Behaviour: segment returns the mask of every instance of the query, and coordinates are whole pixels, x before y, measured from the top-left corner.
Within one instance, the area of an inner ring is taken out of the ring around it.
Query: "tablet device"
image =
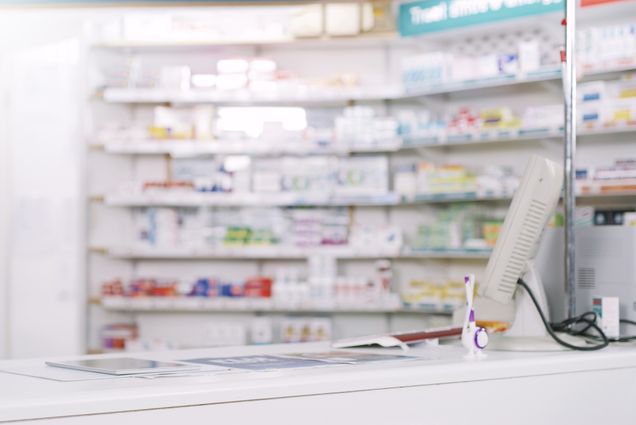
[[[168,373],[192,371],[199,370],[201,367],[172,362],[150,360],[144,359],[123,357],[121,358],[109,358],[80,360],[58,361],[46,361],[45,363],[50,366],[92,372],[114,375],[124,375],[147,374]]]

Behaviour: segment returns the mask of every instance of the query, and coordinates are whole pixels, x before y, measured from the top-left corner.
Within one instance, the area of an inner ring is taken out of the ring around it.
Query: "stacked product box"
[[[577,52],[584,71],[591,71],[616,68],[622,68],[633,65],[636,59],[636,24],[632,23],[622,23],[620,24],[608,25],[583,29],[577,32]]]
[[[503,48],[496,46],[481,52],[464,52],[461,45],[458,49],[421,53],[405,57],[402,62],[402,81],[407,91],[414,91],[424,89],[432,89],[441,85],[485,80],[497,78],[517,77],[539,71],[543,68],[555,64],[546,62],[543,52],[548,47],[548,43],[543,44],[539,39],[528,39],[521,37],[517,42]]]
[[[481,139],[510,138],[533,134],[553,134],[561,130],[563,126],[563,105],[536,105],[523,108],[512,108],[508,106],[493,107],[480,109],[474,107],[464,106],[450,110],[444,113],[425,110],[417,111],[398,111],[399,132],[407,141],[414,140],[418,143],[439,144],[457,141],[477,141]]]
[[[597,129],[623,127],[636,125],[636,78],[631,74],[625,74],[621,79],[612,81],[597,81],[581,84],[578,93],[580,105],[579,124],[582,128],[592,130]]]
[[[580,168],[576,170],[576,177],[577,189],[580,194],[606,194],[632,192],[636,192],[636,159],[625,159],[623,160],[617,160],[613,165],[601,167],[596,167]]]
[[[514,175],[511,168],[500,166],[488,166],[477,172],[459,164],[436,164],[428,162],[420,162],[417,166],[400,168],[397,172],[394,179],[397,192],[405,196],[428,195],[462,195],[478,197],[503,197],[512,196],[519,183],[518,177]]]
[[[419,226],[413,246],[414,249],[431,250],[465,250],[478,249],[483,250],[492,249],[495,244],[503,223],[504,211],[495,210],[473,206],[455,205],[438,212],[430,222],[423,223]]]
[[[449,280],[413,279],[402,288],[401,299],[404,305],[410,308],[417,308],[451,312],[465,304],[465,285],[461,279],[455,280]]]

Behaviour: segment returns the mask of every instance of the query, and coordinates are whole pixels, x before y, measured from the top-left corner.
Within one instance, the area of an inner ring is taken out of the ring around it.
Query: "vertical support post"
[[[574,160],[576,149],[576,108],[577,104],[576,85],[576,9],[578,0],[566,0],[565,41],[565,63],[563,69],[563,76],[565,100],[565,110],[564,179],[564,195],[565,235],[565,282],[566,286],[568,317],[574,317],[576,310],[576,286],[574,213],[576,205]]]

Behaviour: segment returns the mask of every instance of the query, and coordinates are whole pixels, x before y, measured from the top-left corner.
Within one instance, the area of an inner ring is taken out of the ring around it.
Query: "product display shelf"
[[[629,191],[615,191],[592,193],[585,193],[577,195],[577,202],[582,205],[618,205],[633,204],[636,200],[636,190],[631,190]]]
[[[403,97],[403,91],[398,87],[379,87],[331,88],[326,87],[307,90],[292,91],[281,93],[257,93],[246,90],[228,91],[207,90],[203,89],[177,90],[172,90],[157,88],[107,88],[97,95],[107,102],[116,103],[165,103],[204,104],[208,103],[222,105],[266,105],[283,104],[316,105],[345,104],[351,101],[369,101],[387,99],[397,99]]]
[[[278,313],[291,313],[324,314],[336,313],[345,314],[389,314],[394,313],[451,315],[454,307],[450,305],[404,307],[393,303],[371,302],[362,304],[350,302],[318,302],[314,301],[298,302],[283,301],[269,298],[238,298],[220,297],[216,298],[196,297],[137,297],[107,296],[100,299],[101,305],[107,310],[129,312],[200,312],[204,313],[221,312]]]
[[[417,138],[405,139],[401,147],[403,149],[445,148],[503,144],[509,144],[522,142],[539,141],[549,139],[556,139],[563,136],[562,132],[558,130],[544,129],[521,129],[519,130],[498,130],[460,135],[425,138]]]
[[[504,131],[494,131],[452,136],[445,136],[422,138],[405,138],[400,146],[400,150],[412,149],[435,148],[448,148],[487,145],[507,144],[524,142],[548,140],[559,140],[564,137],[563,129],[546,129],[524,129]],[[577,135],[579,139],[588,140],[592,139],[597,136],[615,135],[622,134],[636,133],[636,125],[623,125],[618,126],[599,128],[579,128]]]
[[[443,94],[466,91],[532,83],[540,83],[550,81],[561,81],[561,69],[553,69],[549,68],[522,74],[511,74],[489,78],[447,83],[441,83],[437,85],[423,88],[406,91],[404,94],[396,99],[406,99],[438,94]],[[601,67],[588,71],[581,76],[584,80],[589,80],[606,77],[636,69],[636,62],[632,64]]]
[[[282,93],[264,93],[258,94],[247,90],[223,91],[198,89],[182,90],[172,90],[157,88],[119,88],[113,87],[105,88],[98,96],[111,103],[210,103],[222,105],[286,104],[318,104],[345,103],[349,101],[392,100],[410,100],[425,96],[532,83],[559,80],[561,71],[552,69],[522,76],[514,74],[487,79],[447,83],[441,83],[435,86],[406,90],[397,87],[391,88],[367,87],[345,88],[336,89],[330,88],[316,89]]]
[[[148,207],[216,207],[220,208],[241,207],[372,207],[413,206],[431,204],[473,203],[506,203],[512,199],[512,195],[481,194],[476,191],[465,192],[404,195],[389,193],[384,195],[368,196],[313,196],[284,193],[270,194],[260,194],[248,193],[244,194],[188,192],[184,193],[155,193],[131,195],[92,196],[88,199],[92,202],[99,202],[111,207],[135,208]],[[587,192],[576,195],[578,200],[591,202],[595,200],[614,201],[620,202],[631,201],[636,197],[636,191],[627,190],[604,192]]]
[[[459,193],[421,194],[410,197],[403,198],[402,205],[432,204],[439,203],[480,202],[506,203],[512,201],[512,195],[508,196],[497,196],[479,195],[475,192],[461,192]],[[592,204],[596,201],[613,202],[619,203],[632,202],[636,199],[636,191],[628,190],[623,191],[616,191],[597,193],[582,193],[578,190],[576,196],[577,200]]]
[[[480,79],[451,82],[446,82],[421,88],[406,90],[400,98],[403,99],[415,98],[425,96],[483,89],[549,81],[559,80],[561,77],[561,73],[560,69],[544,69],[525,74],[508,74],[485,79]]]
[[[270,145],[266,143],[217,140],[213,141],[183,140],[164,140],[114,141],[91,144],[90,148],[102,150],[108,154],[121,155],[169,155],[175,158],[222,155],[246,155],[258,157],[293,156],[345,156],[353,154],[376,153],[390,153],[414,149],[459,148],[465,147],[532,142],[539,142],[545,140],[560,140],[563,136],[562,129],[546,129],[526,129],[483,132],[452,136],[416,137],[398,138],[364,146],[354,146],[333,144],[325,146],[307,146],[300,142],[281,145]],[[598,136],[636,133],[636,125],[625,125],[601,128],[579,128],[578,137],[583,141],[590,140]]]
[[[401,201],[400,195],[392,193],[364,196],[360,195],[350,196],[345,195],[339,196],[316,194],[279,193],[228,193],[196,192],[155,193],[150,192],[131,195],[115,195],[103,197],[104,203],[109,206],[118,207],[144,207],[159,206],[182,207],[261,207],[265,206],[276,207],[326,206],[330,207],[347,206],[385,206],[398,205]],[[100,200],[101,197],[94,197],[93,200]]]
[[[389,258],[390,259],[475,260],[488,260],[490,253],[488,249],[403,249],[369,249],[361,247],[340,246],[322,247],[288,247],[274,246],[252,247],[192,248],[174,248],[170,249],[156,248],[110,247],[93,246],[90,251],[118,259],[159,260],[166,260],[170,259],[183,260],[282,260],[305,259],[312,256],[326,256],[346,260]]]
[[[487,248],[463,249],[444,249],[410,248],[405,250],[401,253],[399,258],[406,259],[430,259],[453,260],[489,260],[492,250]]]
[[[630,58],[624,58],[612,61],[609,63],[602,63],[602,65],[593,65],[587,64],[581,67],[579,71],[581,79],[588,80],[598,77],[611,77],[616,76],[613,74],[620,74],[622,73],[636,70],[636,57],[632,57]]]
[[[370,145],[360,146],[350,146],[346,144],[333,144],[324,146],[312,145],[302,142],[281,144],[277,145],[259,141],[247,142],[224,140],[207,141],[189,140],[151,140],[129,141],[115,141],[93,144],[90,146],[95,149],[101,149],[110,154],[129,155],[169,155],[173,157],[189,157],[219,155],[280,156],[287,155],[294,156],[333,155],[337,156],[361,153],[384,153],[398,151],[402,146],[402,142],[397,139]]]
[[[255,39],[230,39],[154,40],[107,39],[93,42],[90,47],[101,49],[119,50],[125,53],[143,51],[167,50],[172,51],[185,51],[211,47],[237,47],[244,46],[248,47],[269,46],[297,48],[336,48],[340,47],[351,48],[367,46],[400,45],[415,44],[414,40],[400,37],[396,31],[379,31],[352,36],[328,36],[299,38],[287,37],[266,37]]]
[[[216,193],[194,192],[166,193],[156,193],[125,195],[91,196],[90,200],[94,202],[104,202],[106,206],[117,207],[225,207],[243,207],[258,206],[281,207],[331,207],[354,206],[362,207],[387,206],[411,206],[415,205],[469,202],[509,202],[512,196],[500,196],[492,194],[482,194],[472,191],[466,192],[402,195],[394,193],[371,196],[349,196],[307,195],[288,193],[244,193]]]
[[[491,194],[483,194],[473,191],[467,192],[434,193],[430,194],[417,194],[410,196],[404,196],[401,203],[403,205],[436,204],[454,203],[473,202],[509,202],[512,197],[512,193],[508,196]]]
[[[313,255],[330,256],[343,259],[355,259],[390,258],[398,256],[400,251],[396,249],[386,250],[375,249],[371,250],[360,247],[340,246],[318,247],[272,246],[250,247],[238,246],[236,247],[202,248],[138,248],[116,247],[108,248],[98,247],[93,251],[104,253],[114,258],[143,259],[153,259],[157,260],[168,259],[190,259],[194,260],[201,259],[241,260],[245,259],[270,260],[282,260],[305,259]]]
[[[588,139],[597,136],[616,135],[623,134],[636,133],[636,125],[619,125],[615,126],[609,126],[598,128],[580,128],[577,134],[578,138]]]
[[[524,84],[561,80],[561,69],[546,69],[524,74],[511,74],[484,79],[442,83],[434,86],[406,90],[398,86],[391,87],[319,88],[305,89],[296,91],[255,93],[248,90],[222,91],[205,89],[175,90],[156,88],[139,88],[107,87],[97,92],[96,97],[111,103],[195,103],[209,103],[221,105],[264,105],[281,104],[318,105],[341,104],[354,101],[395,100],[413,100],[420,97]],[[584,77],[587,80],[632,70],[636,67],[630,65],[614,68],[603,68],[586,73]]]

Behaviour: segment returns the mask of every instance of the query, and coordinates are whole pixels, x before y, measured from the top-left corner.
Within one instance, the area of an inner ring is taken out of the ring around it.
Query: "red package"
[[[256,277],[248,278],[245,283],[244,288],[244,297],[261,298],[267,298],[271,297],[272,293],[272,279],[267,277],[258,276]]]

